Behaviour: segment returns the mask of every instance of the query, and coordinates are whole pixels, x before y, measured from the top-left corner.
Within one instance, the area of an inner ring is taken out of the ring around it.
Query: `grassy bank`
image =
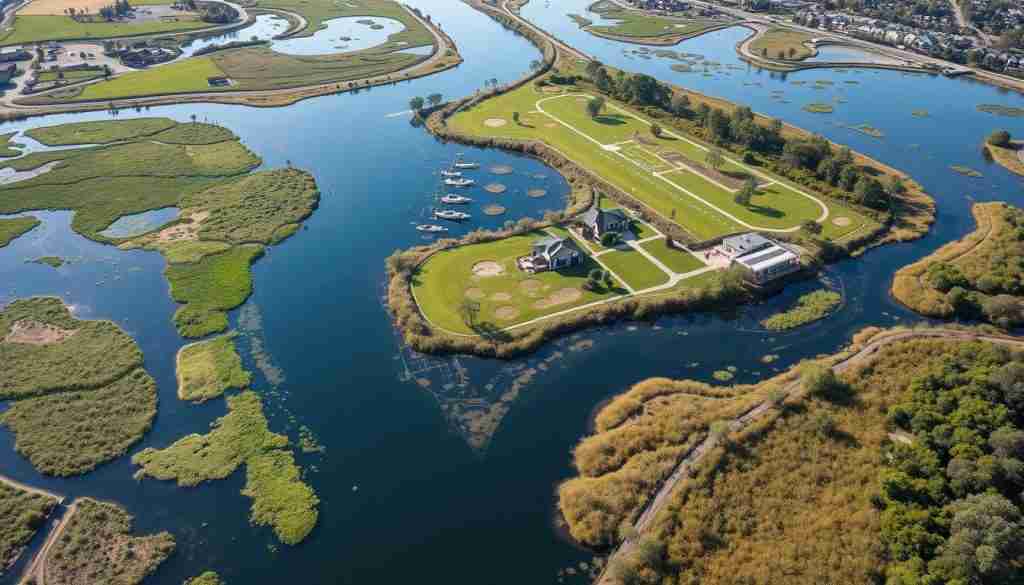
[[[198,15],[185,13],[178,16],[173,20],[157,20],[142,22],[107,22],[96,16],[86,17],[86,20],[78,20],[62,15],[16,15],[11,29],[0,36],[0,44],[5,46],[19,44],[76,39],[91,40],[151,34],[178,32],[207,28],[215,25],[201,21]]]
[[[47,517],[56,504],[55,499],[15,488],[0,481],[0,575],[16,561],[25,547],[37,532],[45,523]]]
[[[1019,234],[1024,221],[1024,211],[1000,202],[975,204],[971,209],[977,223],[976,229],[962,239],[945,245],[930,255],[896,272],[890,292],[898,301],[919,313],[933,317],[955,317],[973,320],[985,320],[1004,327],[1011,327],[1024,322],[1024,301],[1020,294],[1024,273],[1019,266],[1024,250]]]
[[[5,247],[17,238],[34,229],[40,225],[41,221],[33,217],[22,217],[20,218],[0,218],[0,248]]]
[[[766,58],[782,60],[797,61],[813,56],[814,52],[805,44],[813,38],[811,34],[779,27],[772,27],[757,36],[750,44],[750,50],[755,54]]]
[[[140,466],[137,477],[149,476],[163,480],[175,480],[180,486],[194,486],[203,482],[226,478],[242,465],[246,466],[246,485],[242,493],[253,499],[251,521],[257,525],[270,525],[283,543],[296,544],[304,539],[316,524],[318,499],[313,491],[302,480],[285,436],[273,433],[269,430],[260,399],[254,392],[248,391],[227,397],[228,413],[216,421],[208,435],[188,435],[163,450],[146,449],[133,456],[133,463]]]
[[[178,352],[177,361],[178,395],[179,399],[201,402],[220,396],[229,388],[239,389],[247,387],[251,380],[250,374],[243,368],[234,344],[235,334],[227,334],[209,340],[198,342],[185,346]]]
[[[985,147],[996,162],[1008,170],[1019,175],[1024,175],[1024,164],[1020,157],[1023,142],[1014,141],[1005,147],[997,146],[990,143],[986,143]]]
[[[74,318],[58,298],[34,298],[12,302],[0,314],[0,361],[5,364],[5,375],[0,378],[0,398],[14,400],[0,416],[0,422],[15,435],[15,448],[43,473],[62,476],[81,474],[122,455],[148,431],[156,414],[157,404],[155,383],[142,367],[142,355],[134,341],[118,327],[109,321],[82,321]]]
[[[218,574],[212,571],[207,571],[184,582],[184,585],[224,585],[224,581],[220,578]]]
[[[62,535],[48,551],[46,559],[46,577],[56,583],[106,583],[122,585],[138,585],[175,551],[175,539],[167,532],[146,536],[132,536],[132,517],[118,505],[85,498],[75,501],[75,510]]]
[[[108,120],[89,122],[78,122],[30,129],[25,131],[26,135],[48,146],[57,146],[99,144],[106,144],[150,136],[178,126],[177,122],[168,118],[140,118],[136,119],[112,121]]]
[[[704,18],[665,17],[642,11],[624,9],[609,0],[601,0],[591,5],[589,9],[605,18],[619,20],[617,24],[592,26],[580,23],[587,31],[599,36],[632,42],[660,45],[672,45],[682,41],[731,24],[723,21]]]

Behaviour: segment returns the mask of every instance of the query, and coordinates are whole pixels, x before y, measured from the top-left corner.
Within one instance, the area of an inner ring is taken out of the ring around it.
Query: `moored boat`
[[[423,232],[430,233],[445,232],[449,230],[446,227],[434,224],[421,224],[416,226],[416,230]]]
[[[441,176],[446,177],[461,177],[461,172],[445,169],[440,172]]]
[[[461,221],[471,218],[470,214],[453,210],[434,210],[433,214],[435,218],[443,219],[453,221]]]
[[[473,185],[474,181],[470,179],[460,177],[458,178],[446,178],[444,182],[447,186],[462,187],[467,187]]]
[[[447,204],[466,204],[470,203],[474,200],[471,198],[456,194],[446,194],[440,198],[440,202]]]

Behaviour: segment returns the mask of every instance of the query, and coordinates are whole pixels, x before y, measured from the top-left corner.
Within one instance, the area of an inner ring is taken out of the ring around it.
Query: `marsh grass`
[[[107,120],[69,123],[30,129],[25,132],[26,135],[48,146],[84,145],[89,144],[107,144],[150,136],[171,129],[178,125],[173,119],[161,117],[118,120]]]
[[[243,389],[251,382],[251,375],[242,367],[241,360],[234,345],[237,334],[231,333],[211,339],[199,342],[183,347],[179,352],[177,360],[178,394],[179,399],[201,402],[220,396],[229,388]]]
[[[775,314],[760,323],[769,330],[778,331],[789,330],[824,318],[836,308],[841,303],[841,295],[837,292],[821,289],[802,295],[793,306],[785,311]]]
[[[248,298],[252,290],[251,264],[263,254],[263,246],[256,244],[247,244],[233,247],[223,252],[206,256],[194,263],[169,264],[165,270],[165,275],[169,282],[171,295],[175,301],[184,305],[177,310],[174,320],[180,334],[186,337],[196,338],[226,330],[228,325],[226,312],[239,306]]]
[[[210,571],[205,571],[205,572],[184,582],[184,585],[224,585],[224,582],[216,572]]]
[[[303,482],[291,451],[287,437],[270,432],[259,396],[250,390],[227,397],[228,413],[213,423],[211,431],[205,435],[191,434],[162,450],[148,448],[135,455],[131,461],[141,467],[135,477],[149,476],[163,480],[175,480],[181,486],[194,486],[206,481],[226,478],[242,465],[246,465],[247,479],[243,494],[253,499],[251,521],[257,525],[271,525],[281,542],[296,544],[304,539],[316,524],[318,499],[312,489]]]
[[[972,168],[966,166],[960,165],[952,165],[948,168],[953,171],[959,174],[972,178],[979,178],[984,177],[982,173]]]
[[[39,528],[43,526],[46,518],[57,503],[54,499],[41,495],[17,489],[0,481],[0,574],[18,558],[24,547],[28,544]]]
[[[0,249],[11,243],[15,239],[37,227],[41,224],[41,221],[34,217],[21,217],[17,218],[0,218]]]
[[[148,536],[132,536],[132,517],[118,505],[81,497],[76,503],[76,511],[68,523],[62,536],[48,552],[46,574],[55,583],[101,583],[123,585],[137,585],[150,574],[175,550],[175,540],[167,531]]]

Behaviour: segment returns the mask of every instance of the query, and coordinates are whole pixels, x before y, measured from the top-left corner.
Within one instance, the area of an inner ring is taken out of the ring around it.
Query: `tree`
[[[720,169],[724,165],[725,161],[720,149],[716,147],[713,147],[708,150],[705,156],[705,162],[711,167],[716,170]]]
[[[432,93],[427,97],[427,101],[429,102],[431,106],[435,107],[441,103],[443,99],[442,94],[438,93]]]
[[[802,368],[801,375],[803,389],[811,396],[820,397],[827,397],[833,394],[837,389],[841,388],[842,384],[836,376],[833,370],[829,367],[811,363]]]
[[[474,329],[476,327],[477,319],[480,309],[480,303],[468,298],[460,302],[459,313],[463,321],[470,329]]]
[[[660,137],[662,134],[662,129],[660,125],[656,123],[651,123],[650,130],[651,134],[655,137]]]
[[[1024,575],[1024,571],[1017,561],[1024,552],[1024,526],[1021,522],[1021,514],[1016,505],[1001,495],[995,493],[974,494],[949,506],[953,516],[949,531],[949,538],[940,548],[938,556],[929,564],[929,572],[940,579],[936,582],[955,583],[1017,583]]]
[[[601,244],[606,247],[614,247],[621,241],[621,236],[618,232],[610,231],[601,236]]]
[[[987,143],[993,146],[1005,148],[1009,147],[1011,144],[1011,134],[1005,129],[993,131],[987,138]]]
[[[603,65],[599,61],[595,60],[590,60],[587,64],[585,68],[585,74],[589,77],[595,82],[599,74],[599,70],[603,70]]]
[[[874,208],[880,208],[884,206],[887,194],[881,183],[872,177],[863,176],[858,179],[854,190],[857,200],[863,205]]]
[[[789,47],[787,51],[787,55],[789,59],[793,59],[795,57],[796,51],[794,47]]]
[[[423,98],[418,96],[415,96],[409,100],[409,104],[410,108],[413,112],[419,112],[424,108],[425,102]]]
[[[809,233],[816,235],[820,234],[823,229],[822,225],[815,221],[811,220],[805,220],[801,225],[802,228]]]
[[[683,117],[688,115],[691,103],[689,97],[682,93],[673,95],[671,102],[672,111],[676,116]]]
[[[587,102],[586,107],[587,111],[591,118],[595,118],[600,115],[604,108],[605,104],[605,99],[599,95],[598,97],[593,98]]]
[[[520,124],[520,115],[518,111],[513,111],[512,114],[512,119],[515,124]]]
[[[736,203],[745,207],[750,205],[752,198],[757,192],[757,181],[752,177],[748,176],[745,180],[743,186],[738,190],[734,196],[734,199]]]
[[[542,67],[542,62],[538,60],[532,60],[530,63],[530,67],[531,71],[537,71],[541,69]]]

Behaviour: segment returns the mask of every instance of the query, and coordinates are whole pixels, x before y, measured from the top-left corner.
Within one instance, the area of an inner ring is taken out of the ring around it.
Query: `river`
[[[399,585],[413,582],[514,584],[555,583],[557,572],[591,557],[563,540],[552,527],[556,485],[571,473],[570,450],[586,431],[588,415],[598,402],[651,375],[709,378],[712,371],[734,366],[738,382],[750,382],[811,355],[834,351],[860,327],[915,321],[886,295],[893,271],[972,229],[969,201],[1001,199],[1021,205],[1021,180],[982,158],[977,146],[997,126],[1024,135],[1024,119],[999,118],[974,110],[979,102],[1024,106],[1024,98],[978,83],[884,71],[816,70],[786,75],[758,71],[737,60],[732,46],[747,33],[740,28],[715,32],[674,47],[722,64],[705,73],[675,73],[669,59],[645,59],[633,52],[639,46],[600,39],[579,30],[566,13],[586,14],[586,0],[528,4],[523,14],[567,42],[611,64],[742,103],[826,136],[911,173],[937,200],[939,215],[932,233],[918,242],[886,247],[828,268],[826,276],[847,300],[836,316],[789,335],[770,335],[754,327],[758,318],[816,284],[804,283],[738,316],[695,315],[588,331],[545,347],[532,358],[509,363],[475,359],[415,359],[400,350],[382,305],[384,257],[422,240],[411,226],[423,220],[438,186],[437,171],[461,152],[486,167],[473,173],[484,183],[496,180],[511,187],[503,196],[472,189],[477,216],[483,201],[500,201],[508,215],[467,226],[487,225],[560,207],[568,186],[538,162],[502,153],[442,144],[408,122],[408,98],[440,91],[447,99],[468,95],[492,78],[506,82],[522,76],[539,53],[530,45],[462,3],[413,0],[455,39],[466,61],[455,70],[397,85],[309,100],[278,110],[216,105],[184,105],[120,112],[121,118],[159,114],[186,121],[191,115],[230,127],[272,168],[289,162],[314,173],[324,195],[321,206],[295,237],[272,249],[254,266],[255,294],[243,309],[250,342],[256,338],[284,379],[273,385],[258,371],[256,387],[266,397],[272,429],[295,435],[306,424],[328,451],[298,457],[322,501],[320,523],[307,542],[297,547],[278,546],[269,530],[250,528],[242,473],[191,490],[152,480],[136,482],[127,456],[79,479],[42,478],[14,451],[11,435],[0,431],[0,474],[74,496],[87,495],[117,501],[134,514],[139,531],[170,530],[179,549],[146,584],[175,585],[209,567],[234,584],[318,583]],[[70,234],[68,212],[36,214],[45,225],[0,251],[0,303],[31,294],[60,294],[84,317],[114,319],[138,340],[160,392],[160,411],[153,430],[136,448],[165,446],[185,433],[200,432],[225,409],[219,400],[195,407],[175,397],[173,358],[182,341],[175,332],[159,254],[118,251]],[[476,398],[491,407],[513,387],[520,388],[485,450],[473,450],[438,406]],[[7,124],[8,131],[109,115],[91,112]],[[23,261],[51,253],[70,257],[72,265],[56,269]],[[832,116],[803,112],[803,104],[829,100],[837,105]],[[985,178],[969,179],[947,169],[953,163],[978,168]],[[886,133],[880,140],[846,128],[867,123]],[[491,164],[511,164],[516,173],[496,178],[486,173]],[[529,200],[523,192],[542,184],[547,197]],[[758,360],[766,353],[781,356],[769,367]],[[928,110],[928,118],[912,117],[912,110]],[[246,350],[246,363],[255,368],[256,358]]]

